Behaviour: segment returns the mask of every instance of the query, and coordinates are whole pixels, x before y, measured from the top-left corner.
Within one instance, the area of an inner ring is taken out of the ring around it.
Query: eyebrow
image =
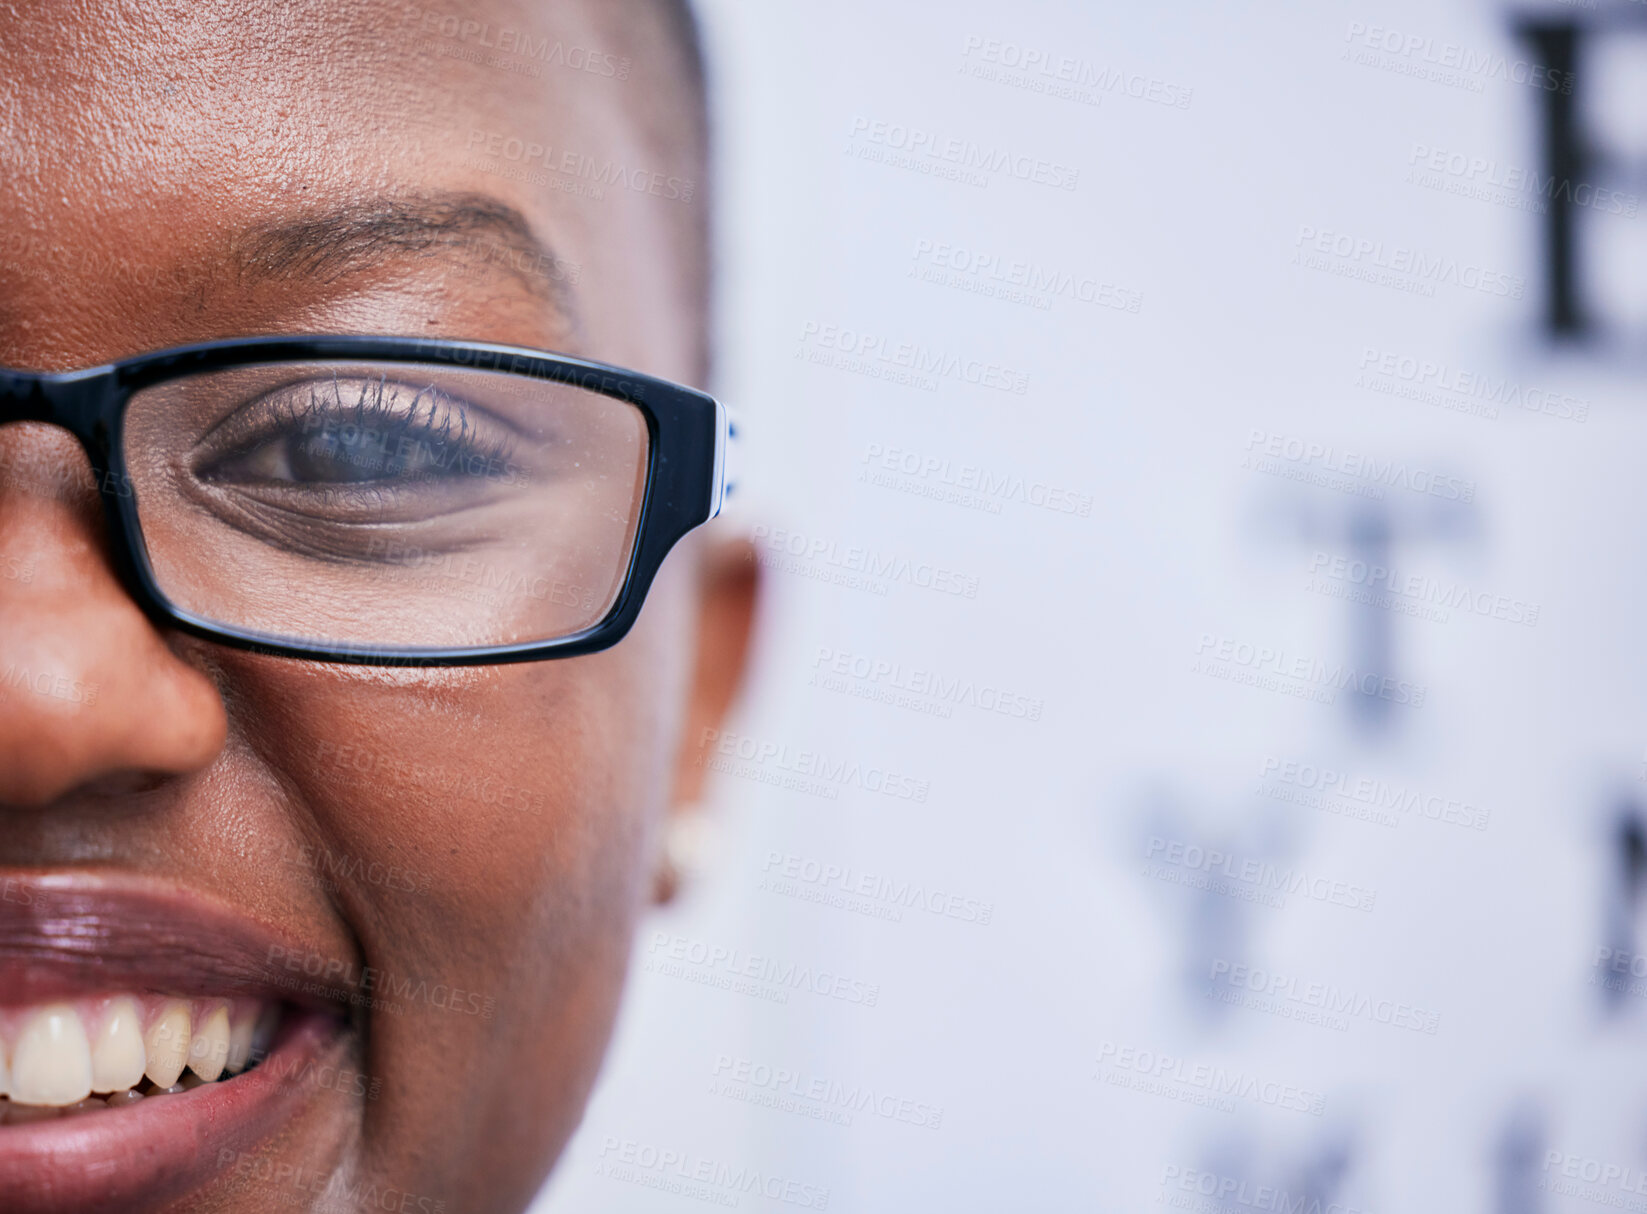
[[[473,267],[491,267],[518,280],[535,296],[551,304],[571,332],[579,329],[572,287],[578,276],[578,266],[558,256],[518,209],[488,194],[444,193],[425,196],[396,196],[357,201],[301,217],[264,224],[244,231],[233,244],[233,259],[243,281],[273,281],[302,276],[328,282],[398,260],[434,256]]]

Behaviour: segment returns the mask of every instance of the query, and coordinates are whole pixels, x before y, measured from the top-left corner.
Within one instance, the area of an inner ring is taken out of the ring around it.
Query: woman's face
[[[696,795],[697,740],[727,706],[742,657],[754,587],[743,554],[691,537],[667,562],[633,633],[607,652],[561,661],[450,669],[373,669],[259,656],[161,632],[125,596],[108,562],[98,502],[82,452],[65,431],[20,422],[0,429],[0,1058],[47,1075],[69,1055],[45,1006],[78,1008],[94,1050],[117,995],[132,993],[139,1033],[151,1032],[180,996],[196,1037],[221,1001],[236,1022],[283,1002],[283,1023],[261,1065],[231,1079],[35,1125],[0,1124],[0,1210],[514,1210],[526,1204],[579,1119],[613,1020],[633,927],[653,888],[660,831],[669,808]],[[689,110],[667,24],[646,4],[405,4],[22,2],[0,19],[0,367],[77,368],[174,345],[252,333],[371,333],[480,339],[584,355],[688,383],[702,375],[694,233],[703,199],[681,114]],[[514,209],[547,251],[526,250],[520,228],[475,217],[474,195]]]

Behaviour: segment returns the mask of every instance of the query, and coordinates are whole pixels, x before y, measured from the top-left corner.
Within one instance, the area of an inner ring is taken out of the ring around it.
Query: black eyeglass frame
[[[682,536],[718,515],[726,492],[726,453],[733,431],[724,406],[702,391],[611,365],[520,347],[474,341],[380,336],[279,336],[229,339],[168,349],[85,370],[41,374],[0,368],[0,423],[32,421],[59,426],[77,437],[90,462],[108,521],[117,572],[131,597],[156,623],[239,649],[310,660],[380,666],[450,666],[500,664],[575,656],[603,650],[620,641],[633,625],[663,559]],[[645,483],[634,544],[622,587],[608,613],[592,627],[556,640],[476,648],[408,648],[352,644],[314,645],[215,623],[176,607],[161,591],[147,557],[122,442],[126,407],[138,390],[201,372],[275,363],[316,360],[428,363],[508,373],[582,388],[634,405],[645,418],[649,438]]]

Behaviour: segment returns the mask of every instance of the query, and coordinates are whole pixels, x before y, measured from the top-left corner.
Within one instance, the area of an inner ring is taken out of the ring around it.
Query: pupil
[[[300,479],[333,482],[363,481],[403,476],[410,470],[407,459],[393,451],[386,435],[352,425],[335,428],[328,427],[297,442],[288,449],[292,472]],[[422,445],[413,443],[410,452],[415,464],[417,449]]]

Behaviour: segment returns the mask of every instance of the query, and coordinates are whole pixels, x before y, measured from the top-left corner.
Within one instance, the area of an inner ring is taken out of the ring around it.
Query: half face
[[[589,657],[514,666],[408,670],[326,665],[237,652],[159,632],[126,597],[109,565],[95,488],[77,445],[63,432],[32,423],[0,426],[0,1092],[0,1210],[519,1209],[530,1199],[580,1115],[614,1016],[634,921],[648,894],[659,817],[697,771],[679,740],[725,706],[749,602],[748,578],[713,585],[695,545],[669,558],[634,631],[618,647]],[[181,5],[161,11],[105,0],[64,5],[24,1],[0,21],[0,366],[41,370],[78,368],[173,345],[247,334],[359,333],[467,338],[566,352],[693,383],[701,372],[689,234],[699,201],[667,118],[681,103],[667,27],[647,5],[464,5],[459,15],[394,4]],[[168,527],[170,576],[204,595],[230,595],[246,553],[179,507]],[[267,515],[277,517],[278,471],[314,451],[269,451],[248,439],[221,452],[219,475],[263,482]],[[348,627],[347,590],[294,558],[285,589]],[[155,422],[182,408],[135,414],[159,479],[185,437]],[[609,492],[632,493],[635,462],[615,442]],[[719,665],[701,676],[705,621],[734,621],[707,642]]]

